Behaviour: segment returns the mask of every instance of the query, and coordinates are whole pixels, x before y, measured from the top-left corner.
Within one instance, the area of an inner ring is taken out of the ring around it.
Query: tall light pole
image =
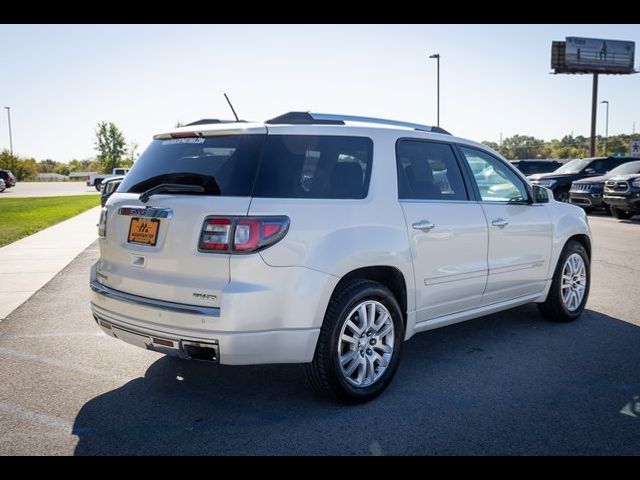
[[[600,102],[606,104],[606,123],[605,138],[605,142],[604,155],[607,156],[607,152],[608,132],[609,110],[609,102],[608,100],[604,100]]]
[[[435,58],[437,61],[437,125],[439,128],[440,124],[440,67],[439,69],[440,54],[435,54],[429,55],[429,58]]]
[[[13,152],[12,135],[11,124],[10,107],[7,106],[3,107],[7,110],[8,120],[9,139],[10,141],[10,151],[12,158],[13,156]]]

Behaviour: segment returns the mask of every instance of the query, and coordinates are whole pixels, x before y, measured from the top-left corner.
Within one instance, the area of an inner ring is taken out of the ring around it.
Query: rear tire
[[[545,318],[552,321],[561,322],[568,322],[577,319],[582,313],[588,299],[590,284],[590,260],[584,247],[578,241],[570,240],[565,246],[558,261],[553,277],[549,293],[545,302],[537,304],[539,310]]]
[[[632,212],[620,209],[614,206],[610,207],[611,213],[615,218],[620,219],[629,219],[634,216],[634,212]]]
[[[402,312],[397,300],[390,290],[380,283],[363,279],[355,279],[346,282],[335,291],[328,305],[312,362],[306,365],[307,378],[312,388],[319,393],[345,403],[355,404],[369,401],[383,392],[391,381],[397,369],[400,360],[405,329]]]
[[[101,180],[97,180],[94,182],[94,186],[97,191],[101,191],[101,185],[102,181]]]

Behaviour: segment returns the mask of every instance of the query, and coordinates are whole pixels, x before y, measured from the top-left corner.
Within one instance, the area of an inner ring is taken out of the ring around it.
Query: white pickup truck
[[[95,174],[91,174],[87,177],[86,184],[88,186],[95,186],[96,190],[100,191],[100,187],[102,182],[108,178],[115,176],[124,176],[129,172],[130,168],[114,168],[111,174],[101,174],[97,173]]]

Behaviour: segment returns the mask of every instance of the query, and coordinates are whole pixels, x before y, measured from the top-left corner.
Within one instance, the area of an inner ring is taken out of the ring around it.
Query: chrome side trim
[[[146,307],[168,310],[179,313],[197,315],[204,315],[214,317],[220,317],[220,308],[216,307],[207,307],[183,304],[152,299],[118,291],[101,284],[96,281],[90,281],[90,289],[96,293],[112,299]]]
[[[170,208],[157,208],[153,207],[133,206],[123,206],[118,209],[118,214],[125,216],[133,216],[147,218],[164,218],[168,219],[172,218],[173,214],[173,210]]]

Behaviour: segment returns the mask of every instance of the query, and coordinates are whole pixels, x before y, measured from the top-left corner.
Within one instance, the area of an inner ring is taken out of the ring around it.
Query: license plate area
[[[154,218],[141,218],[135,217],[131,219],[127,242],[133,244],[151,246],[155,246],[157,242],[159,226],[159,220]]]

